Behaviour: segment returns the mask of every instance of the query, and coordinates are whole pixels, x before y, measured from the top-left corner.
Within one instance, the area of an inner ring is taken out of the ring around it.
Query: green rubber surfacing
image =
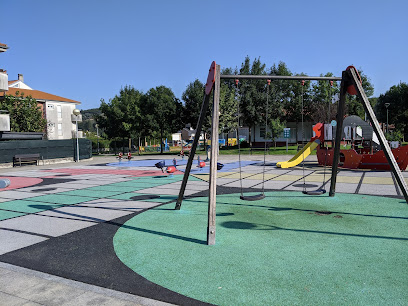
[[[133,197],[145,194],[135,193],[135,191],[153,187],[157,187],[181,181],[183,177],[182,175],[174,175],[173,177],[151,176],[147,176],[136,178],[126,181],[98,186],[57,193],[31,197],[21,200],[11,200],[0,203],[0,221],[12,218],[26,215],[28,213],[36,213],[61,207],[65,205],[76,205],[97,199],[106,198],[124,200],[129,200]],[[144,199],[144,201],[164,203],[175,199],[178,196],[163,195],[156,199]],[[197,181],[200,179],[191,176],[190,181]]]
[[[136,216],[124,224],[115,235],[113,243],[118,258],[130,268],[147,279],[171,290],[202,301],[219,305],[266,305],[277,304],[306,305],[327,304],[344,305],[405,304],[408,298],[408,208],[404,200],[398,199],[349,194],[338,194],[334,197],[304,195],[297,192],[268,192],[264,201],[246,202],[239,199],[239,194],[217,195],[217,222],[216,245],[206,246],[206,237],[208,198],[204,197],[184,200],[180,211],[174,210],[174,203],[159,206]]]

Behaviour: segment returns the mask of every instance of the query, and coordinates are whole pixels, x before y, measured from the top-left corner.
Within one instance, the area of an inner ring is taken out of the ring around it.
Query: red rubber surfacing
[[[43,181],[41,178],[21,177],[11,177],[1,176],[0,179],[9,179],[10,181],[10,185],[7,187],[3,189],[1,189],[1,191],[8,190],[16,189],[36,185],[42,182]]]
[[[94,174],[104,174],[121,175],[125,175],[137,177],[166,175],[162,171],[158,170],[125,170],[103,169],[77,169],[63,168],[61,169],[46,170],[47,172],[56,173],[61,173],[73,175]],[[182,174],[184,173],[178,170],[173,174]]]

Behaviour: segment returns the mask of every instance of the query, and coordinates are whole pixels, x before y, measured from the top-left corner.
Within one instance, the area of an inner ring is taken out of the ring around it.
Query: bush
[[[92,148],[93,152],[97,152],[98,146],[98,142],[99,144],[99,151],[101,152],[105,152],[107,147],[108,148],[109,148],[110,140],[105,139],[101,138],[99,138],[99,140],[95,137],[88,137],[86,138],[92,141]]]
[[[249,143],[245,140],[241,142],[240,145],[241,148],[249,148],[250,147]]]
[[[401,131],[395,130],[392,132],[387,134],[386,137],[388,141],[397,141],[401,142],[403,139],[403,133]]]

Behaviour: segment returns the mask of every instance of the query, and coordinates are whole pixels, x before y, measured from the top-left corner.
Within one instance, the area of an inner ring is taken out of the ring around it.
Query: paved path
[[[0,170],[0,177],[8,177],[13,184],[0,192],[0,292],[0,305],[162,305],[162,302],[127,294],[66,279],[4,263],[1,259],[14,254],[13,252],[89,228],[133,215],[138,212],[176,199],[181,182],[182,174],[169,177],[158,170],[143,157],[135,157],[135,161],[141,160],[140,166],[126,168],[124,160],[120,166],[104,164],[118,161],[113,157],[99,157],[92,160],[76,163],[25,167]],[[262,156],[246,156],[242,158],[244,166],[240,175],[236,156],[221,156],[219,160],[225,164],[225,168],[219,172],[217,182],[219,186],[235,188],[241,187],[253,190],[264,188],[268,190],[302,191],[305,187],[315,190],[323,184],[329,189],[331,170],[316,165],[314,156],[309,157],[305,165],[289,169],[280,169],[273,166],[275,162],[289,159],[291,156],[267,156],[268,164],[263,175]],[[400,197],[400,191],[396,187],[390,172],[351,170],[340,170],[337,180],[336,192]],[[186,196],[200,194],[208,189],[208,171],[194,168],[192,173],[194,176],[187,185]],[[408,179],[408,174],[404,171],[404,177]],[[179,166],[181,171],[186,166]]]
[[[172,305],[167,303],[120,292],[83,283],[20,267],[0,262],[0,305],[8,306],[17,305],[23,305],[27,306],[36,305],[75,305],[107,305],[111,306],[140,305]]]

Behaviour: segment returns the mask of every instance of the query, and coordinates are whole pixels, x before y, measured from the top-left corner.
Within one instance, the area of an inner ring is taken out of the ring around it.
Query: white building
[[[8,76],[5,70],[4,70],[0,68],[0,92],[5,91],[7,90],[8,86],[7,87],[8,80]],[[8,47],[6,44],[4,44],[0,43],[0,53],[5,52],[7,51]]]
[[[18,91],[20,95],[22,93],[26,96],[30,96],[35,99],[42,110],[47,121],[48,128],[47,129],[47,138],[51,140],[58,139],[70,139],[74,137],[76,129],[75,122],[72,122],[71,117],[75,108],[82,103],[77,101],[62,97],[33,89],[24,83],[23,75],[19,74],[17,80],[8,81],[8,91],[0,94],[0,96],[5,95],[16,95]]]

